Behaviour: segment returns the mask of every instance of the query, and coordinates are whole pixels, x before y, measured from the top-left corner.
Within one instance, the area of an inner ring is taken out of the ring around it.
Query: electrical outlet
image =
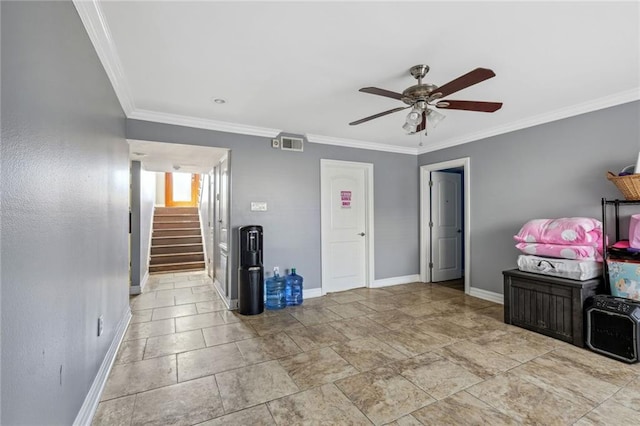
[[[253,211],[267,211],[267,203],[265,202],[251,202],[250,206],[250,210]]]
[[[98,326],[97,335],[100,336],[102,335],[104,327],[104,319],[102,315],[98,318]]]

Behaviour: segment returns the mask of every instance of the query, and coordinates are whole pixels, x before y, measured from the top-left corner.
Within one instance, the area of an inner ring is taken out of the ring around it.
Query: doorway
[[[470,286],[470,157],[422,166],[420,170],[420,203],[421,207],[420,224],[420,274],[422,282],[432,282],[455,279],[458,270],[464,271],[464,292],[469,294]],[[457,170],[461,173],[451,173]],[[447,169],[450,173],[443,173]]]
[[[198,207],[198,195],[199,191],[200,175],[198,174],[175,172],[167,172],[165,175],[165,203],[166,207]]]
[[[373,259],[374,247],[373,224],[373,164],[322,159],[321,164],[321,221],[322,271],[322,294],[369,286],[374,277],[374,264]]]

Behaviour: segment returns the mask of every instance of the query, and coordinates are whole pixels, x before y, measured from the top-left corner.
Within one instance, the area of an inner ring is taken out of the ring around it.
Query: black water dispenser
[[[264,309],[264,287],[263,250],[263,230],[261,226],[255,225],[242,226],[238,228],[239,240],[239,245],[238,292],[238,313],[245,315],[254,315],[262,313]]]

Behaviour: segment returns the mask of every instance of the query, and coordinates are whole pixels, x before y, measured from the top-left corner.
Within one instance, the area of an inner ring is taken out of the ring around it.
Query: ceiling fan
[[[440,100],[443,98],[463,89],[481,82],[495,76],[492,70],[484,68],[477,68],[439,87],[433,84],[421,82],[430,69],[428,65],[416,65],[409,70],[410,74],[418,80],[418,84],[412,86],[399,93],[375,87],[364,87],[358,91],[400,100],[408,105],[386,111],[349,123],[351,125],[357,125],[392,113],[411,108],[405,123],[402,127],[410,134],[414,134],[426,129],[428,123],[434,128],[445,116],[432,108],[462,110],[484,112],[494,112],[502,107],[502,103],[496,102],[490,102],[459,100]]]

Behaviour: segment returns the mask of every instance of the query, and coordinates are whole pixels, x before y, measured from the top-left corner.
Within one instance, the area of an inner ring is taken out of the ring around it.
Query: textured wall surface
[[[1,186],[2,195],[1,286],[2,425],[72,424],[115,335],[115,328],[128,310],[128,200],[129,166],[124,115],[73,5],[69,2],[6,2],[1,3],[2,107]],[[103,336],[97,337],[97,318],[104,315],[105,325]]]
[[[471,184],[471,286],[502,294],[502,270],[516,267],[517,252],[512,238],[524,223],[530,219],[581,216],[601,218],[601,197],[622,198],[616,187],[605,178],[607,170],[617,171],[636,161],[640,147],[640,102],[633,102],[449,148],[419,156],[419,165],[425,165],[469,156],[471,173],[466,175]]]
[[[231,223],[234,230],[241,225],[262,225],[264,229],[264,261],[265,271],[279,265],[281,270],[294,266],[305,279],[305,289],[319,288],[321,284],[320,199],[320,159],[328,159],[374,163],[375,280],[419,273],[418,234],[418,181],[417,160],[415,156],[310,143],[305,144],[303,153],[271,149],[271,139],[127,119],[127,137],[133,139],[229,148],[232,152],[231,171],[232,192],[231,209]],[[268,203],[268,212],[250,212],[250,201],[264,201]],[[236,279],[237,264],[234,260],[231,276]],[[234,231],[234,249],[237,236]]]

